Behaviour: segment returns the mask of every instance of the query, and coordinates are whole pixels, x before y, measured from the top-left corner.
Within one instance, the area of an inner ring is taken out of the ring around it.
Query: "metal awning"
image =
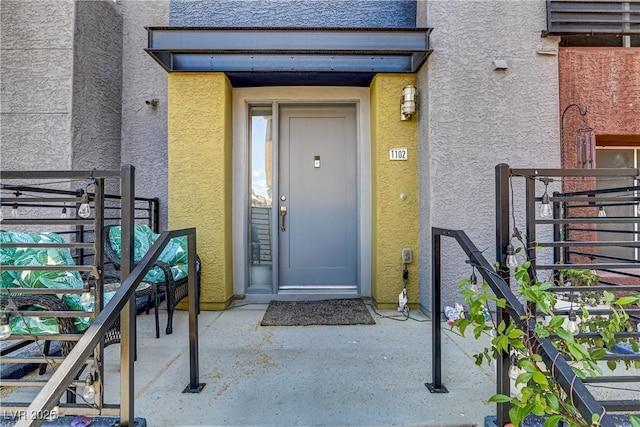
[[[324,84],[343,85],[347,84],[366,85],[376,73],[414,73],[423,65],[431,52],[429,41],[430,28],[253,28],[187,27],[148,27],[148,46],[145,50],[169,72],[225,72],[235,85],[310,84]]]

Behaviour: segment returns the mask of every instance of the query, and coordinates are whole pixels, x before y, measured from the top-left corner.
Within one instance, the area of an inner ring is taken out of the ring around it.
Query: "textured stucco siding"
[[[588,125],[593,128],[598,140],[598,135],[619,136],[633,136],[640,137],[640,48],[560,48],[559,60],[560,100],[560,113],[571,104],[575,103],[589,108],[586,118]],[[565,115],[563,159],[566,167],[575,167],[576,161],[575,130],[582,126],[582,121],[577,109],[572,107]]]
[[[71,108],[72,90],[74,1],[53,0],[49,1],[3,1],[0,6],[1,26],[0,73],[2,77],[0,81],[0,167],[5,170],[46,169],[69,169],[71,165]]]
[[[147,45],[147,32],[144,26],[168,26],[168,16],[169,4],[168,0],[158,1],[122,1],[123,26],[122,107],[121,157],[122,161],[136,166],[136,194],[145,197],[158,197],[160,210],[160,228],[164,231],[167,227],[167,184],[168,180],[167,163],[167,73],[144,50]],[[157,108],[145,103],[154,99],[158,100]]]
[[[118,169],[120,164],[121,103],[122,97],[122,18],[112,1],[78,1],[76,5],[75,17],[73,93],[72,146],[72,169],[85,170],[95,168]]]
[[[499,163],[507,163],[512,167],[560,167],[558,119],[558,61],[555,55],[541,55],[536,52],[541,47],[557,48],[557,38],[542,39],[539,32],[546,27],[545,2],[536,0],[462,1],[430,0],[418,3],[418,26],[432,27],[431,46],[434,51],[418,76],[420,96],[420,242],[422,259],[420,271],[420,303],[428,312],[431,302],[431,226],[465,230],[490,262],[495,259],[495,225],[494,166]],[[457,294],[457,283],[471,274],[463,253],[451,239],[443,239],[443,305],[462,300]],[[494,70],[493,59],[506,59],[509,69],[502,71]],[[516,194],[523,194],[522,186],[515,181],[514,190]],[[517,216],[518,228],[525,230],[522,218]]]
[[[232,194],[232,133],[231,85],[223,73],[171,73],[168,79],[168,107],[169,129],[168,137],[169,199],[169,229],[197,227],[197,249],[202,261],[201,295],[200,300],[202,309],[225,309],[233,296],[232,231],[231,216]]]
[[[179,26],[289,27],[416,27],[416,0],[365,0],[359,1],[337,0],[274,0],[256,1],[234,0],[171,0],[170,25]]]
[[[398,306],[398,294],[403,288],[402,278],[404,265],[401,256],[403,248],[412,248],[415,262],[408,265],[410,282],[407,287],[409,302],[414,304],[418,302],[419,234],[419,218],[418,157],[417,120],[405,121],[400,120],[399,96],[406,85],[415,85],[415,75],[381,74],[375,77],[370,88],[371,93],[372,197],[372,297],[378,307],[386,309],[392,309]],[[408,161],[390,161],[389,156],[390,149],[406,147],[408,151]],[[405,195],[406,199],[402,200],[401,195]]]

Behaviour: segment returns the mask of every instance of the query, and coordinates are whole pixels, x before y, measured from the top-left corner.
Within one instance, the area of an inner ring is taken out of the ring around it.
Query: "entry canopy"
[[[145,50],[169,72],[225,72],[234,86],[297,85],[345,85],[368,86],[375,73],[413,73],[418,71],[432,51],[429,47],[430,28],[240,28],[218,27],[148,27],[148,46]]]

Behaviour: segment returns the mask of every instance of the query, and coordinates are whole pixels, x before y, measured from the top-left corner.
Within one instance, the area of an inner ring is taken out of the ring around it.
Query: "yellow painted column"
[[[197,227],[197,250],[202,262],[201,291],[201,309],[222,309],[228,306],[233,295],[232,234],[231,216],[232,162],[232,92],[230,83],[224,73],[170,73],[168,80],[168,218],[169,229]],[[184,301],[180,307],[187,308]]]
[[[411,248],[413,252],[413,262],[408,264],[409,280],[407,287],[409,303],[416,308],[419,300],[419,284],[418,280],[419,264],[419,205],[418,160],[418,125],[416,117],[409,121],[400,121],[400,103],[403,87],[416,84],[415,75],[399,74],[379,74],[373,80],[370,88],[371,100],[372,190],[372,297],[376,306],[382,309],[395,309],[398,305],[398,296],[403,288],[403,274],[402,248]],[[402,147],[408,148],[408,161],[390,161],[390,149]]]

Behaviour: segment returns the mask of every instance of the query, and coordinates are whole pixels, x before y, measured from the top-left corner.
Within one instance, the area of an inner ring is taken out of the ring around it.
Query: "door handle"
[[[281,230],[282,232],[286,231],[285,222],[285,218],[287,214],[287,208],[286,206],[282,206],[280,207],[281,225]]]

